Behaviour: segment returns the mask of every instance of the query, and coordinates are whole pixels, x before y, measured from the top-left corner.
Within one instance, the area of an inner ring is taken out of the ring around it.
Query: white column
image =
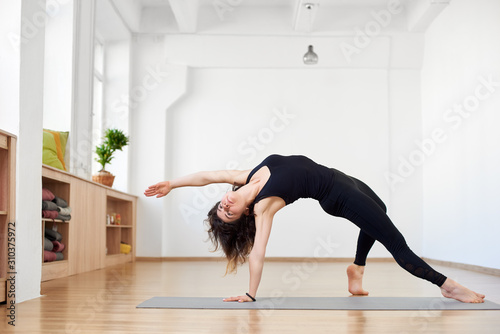
[[[40,296],[41,268],[42,263],[41,230],[41,187],[42,138],[44,67],[45,20],[45,0],[35,1],[23,0],[21,8],[22,21],[21,28],[20,58],[19,113],[19,129],[17,159],[17,166],[16,213],[17,217],[16,226],[16,267],[17,271],[16,288],[16,300],[19,302]]]

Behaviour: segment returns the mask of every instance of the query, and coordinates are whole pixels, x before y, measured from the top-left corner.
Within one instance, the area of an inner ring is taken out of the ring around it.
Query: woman
[[[225,301],[251,302],[255,300],[262,273],[266,247],[271,230],[274,215],[282,208],[300,198],[313,198],[319,201],[322,208],[331,215],[345,218],[357,225],[360,229],[355,260],[347,269],[349,292],[355,295],[368,295],[367,291],[363,290],[362,284],[365,262],[369,251],[376,240],[383,244],[401,267],[417,277],[427,280],[440,287],[443,296],[470,303],[483,303],[485,297],[466,288],[437,272],[410,250],[403,237],[386,214],[386,207],[380,199],[366,184],[335,169],[327,168],[303,156],[289,156],[271,155],[252,170],[240,171],[223,171],[201,172],[152,185],[145,192],[146,196],[164,197],[174,188],[189,186],[202,186],[214,183],[228,183],[239,187],[228,193],[208,213],[209,235],[216,248],[222,248],[228,260],[227,271],[232,272],[249,257],[250,282],[249,291],[244,295],[225,299]]]

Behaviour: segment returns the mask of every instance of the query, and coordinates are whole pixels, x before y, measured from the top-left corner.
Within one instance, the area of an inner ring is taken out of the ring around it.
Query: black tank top
[[[313,198],[320,201],[328,194],[333,186],[334,180],[334,175],[333,170],[317,163],[304,156],[291,156],[271,155],[264,160],[250,172],[246,183],[248,183],[253,175],[263,166],[267,166],[271,174],[268,180],[255,199],[255,204],[264,198],[275,196],[282,198],[287,205],[292,203],[300,198]]]

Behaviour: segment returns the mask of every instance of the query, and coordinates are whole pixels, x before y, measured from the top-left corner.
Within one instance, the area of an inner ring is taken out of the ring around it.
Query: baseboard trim
[[[222,258],[212,257],[137,257],[136,255],[136,261],[145,262],[197,262],[201,261],[206,262],[221,262],[226,260]]]
[[[427,258],[422,259],[430,264],[440,265],[460,269],[468,270],[496,276],[500,276],[500,269],[491,268],[448,261],[439,260]],[[136,261],[149,262],[226,262],[225,258],[219,257],[136,257]],[[349,263],[353,262],[353,258],[334,258],[298,257],[266,257],[265,262],[307,262],[330,263]],[[386,262],[394,262],[394,258],[368,258],[367,263]]]
[[[477,272],[496,276],[500,276],[500,269],[498,269],[486,267],[474,265],[466,264],[455,262],[438,260],[434,259],[427,258],[423,258],[427,263],[432,264],[440,265],[449,267]]]
[[[195,262],[199,261],[210,262],[224,262],[227,260],[225,258],[215,257],[136,257],[136,261],[149,262]],[[308,262],[331,263],[336,263],[340,262],[345,263],[349,263],[353,262],[353,258],[327,258],[305,257],[266,257],[265,262]],[[369,258],[367,262],[394,262],[394,258]]]

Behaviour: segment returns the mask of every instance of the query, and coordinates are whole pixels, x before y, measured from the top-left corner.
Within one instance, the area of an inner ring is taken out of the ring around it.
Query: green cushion
[[[49,132],[43,131],[43,153],[42,160],[43,164],[45,164],[59,169],[64,170],[63,164],[59,159],[57,152],[57,148],[55,138],[54,140],[54,135]]]
[[[60,132],[62,131],[58,132],[60,137],[61,147],[62,153],[64,158],[66,153],[66,148],[69,135],[69,132]]]

